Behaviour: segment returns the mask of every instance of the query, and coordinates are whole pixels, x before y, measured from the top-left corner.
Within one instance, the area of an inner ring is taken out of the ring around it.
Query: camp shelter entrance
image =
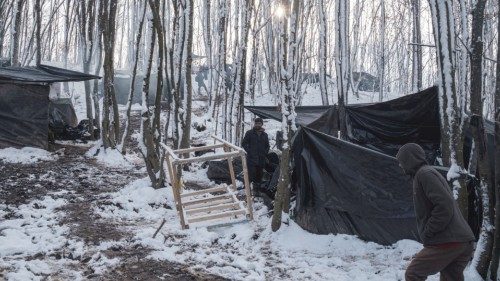
[[[51,107],[49,99],[50,87],[50,83],[61,82],[71,82],[97,79],[100,77],[83,73],[44,65],[36,67],[0,67],[0,148],[11,147],[23,147],[28,146],[48,149],[49,121],[49,108]],[[71,108],[67,104],[59,105],[55,104],[52,108],[59,108],[63,118],[72,124],[76,122],[76,116],[72,116]]]

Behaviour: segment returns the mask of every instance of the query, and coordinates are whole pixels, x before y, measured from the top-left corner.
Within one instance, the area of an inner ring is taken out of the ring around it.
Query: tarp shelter
[[[50,102],[49,100],[50,84],[57,82],[70,82],[81,81],[100,78],[100,77],[83,73],[44,65],[37,67],[0,67],[0,148],[11,147],[20,147],[29,146],[47,149],[48,145],[49,117],[49,110]]]
[[[438,95],[437,88],[433,87],[421,92],[378,104],[347,105],[346,111],[347,141],[337,139],[338,119],[336,106],[331,106],[328,110],[317,108],[315,121],[304,123],[300,121],[304,110],[308,110],[307,120],[314,119],[312,108],[299,108],[296,121],[301,127],[294,136],[292,149],[294,165],[292,177],[292,187],[297,193],[295,216],[296,222],[308,231],[321,234],[340,233],[356,235],[363,239],[383,244],[391,244],[402,239],[411,239],[418,240],[411,192],[412,188],[409,178],[403,174],[394,156],[401,145],[408,142],[420,143],[426,151],[429,161],[433,161],[438,153],[440,141]],[[252,107],[248,109],[263,118],[271,118],[281,121],[281,115],[269,111],[280,112],[277,107],[258,108]],[[469,202],[473,206],[477,206],[478,199],[472,189]],[[312,128],[307,124],[315,124],[317,120],[323,120],[321,128]],[[479,223],[472,218],[469,222],[477,233]],[[441,173],[447,173],[447,168],[440,168]],[[474,184],[472,178],[468,178],[470,184]],[[265,111],[264,114],[256,110]]]

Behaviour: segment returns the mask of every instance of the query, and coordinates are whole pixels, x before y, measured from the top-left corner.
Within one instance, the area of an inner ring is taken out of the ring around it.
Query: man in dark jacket
[[[413,259],[407,269],[405,275],[407,281],[427,280],[427,276],[440,272],[441,280],[458,281],[464,280],[463,272],[466,266],[471,259],[474,251],[474,235],[461,213],[445,178],[436,170],[427,164],[424,151],[418,144],[410,143],[401,147],[396,157],[404,171],[413,178],[413,198],[419,235],[424,247]]]
[[[242,146],[247,153],[247,162],[249,173],[250,181],[253,182],[255,187],[259,188],[262,180],[263,172],[266,162],[266,158],[270,148],[268,136],[265,132],[263,125],[263,120],[260,118],[256,118],[254,121],[254,127],[250,130],[246,132],[242,142]]]

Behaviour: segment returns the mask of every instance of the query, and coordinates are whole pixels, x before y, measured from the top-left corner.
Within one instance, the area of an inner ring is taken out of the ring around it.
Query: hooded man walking
[[[461,213],[445,178],[436,170],[427,164],[424,151],[418,144],[410,143],[401,147],[396,157],[405,173],[413,177],[413,198],[419,235],[424,247],[420,252],[416,254],[407,269],[405,275],[407,281],[427,280],[427,276],[436,274],[440,271],[440,281],[464,281],[463,271],[472,257],[474,250],[474,235]]]
[[[250,181],[254,184],[257,189],[260,188],[260,184],[262,180],[263,172],[266,162],[266,158],[270,148],[268,136],[263,127],[263,120],[260,118],[256,118],[254,121],[254,127],[250,130],[246,132],[242,142],[242,146],[247,153],[247,164],[249,171]]]

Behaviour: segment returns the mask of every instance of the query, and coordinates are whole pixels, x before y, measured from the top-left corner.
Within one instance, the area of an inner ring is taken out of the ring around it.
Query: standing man
[[[460,211],[446,180],[437,170],[427,164],[424,151],[418,144],[410,143],[401,147],[396,157],[405,173],[413,178],[413,198],[419,235],[424,247],[420,252],[416,254],[407,269],[405,275],[407,281],[427,280],[427,276],[436,274],[440,272],[440,280],[453,281],[464,281],[463,271],[473,256],[475,236]]]
[[[266,162],[266,158],[270,148],[268,136],[263,127],[263,120],[260,118],[256,118],[254,121],[254,127],[250,130],[246,132],[242,142],[242,146],[247,153],[247,164],[249,172],[250,180],[256,188],[260,188],[260,185],[262,180],[263,172]]]

